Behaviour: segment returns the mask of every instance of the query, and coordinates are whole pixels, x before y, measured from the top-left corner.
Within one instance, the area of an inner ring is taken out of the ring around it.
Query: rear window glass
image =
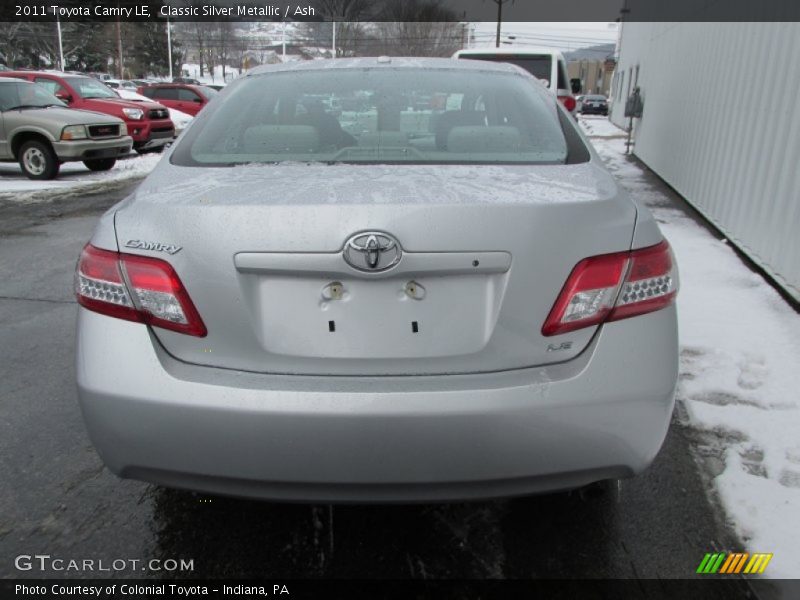
[[[504,62],[513,64],[519,66],[539,79],[546,81],[549,86],[552,75],[552,57],[548,55],[525,55],[503,54],[467,54],[458,57],[462,59],[491,61],[494,62]]]
[[[199,95],[193,91],[185,88],[178,88],[177,92],[178,94],[178,100],[183,101],[187,101],[192,102],[201,100]]]
[[[157,88],[153,90],[152,98],[156,99],[175,100],[177,101],[179,98],[179,93],[178,88]]]
[[[226,165],[258,162],[309,161],[319,162],[450,163],[519,163],[540,164],[565,163],[568,148],[559,122],[553,97],[522,74],[475,71],[379,68],[375,69],[342,69],[269,73],[238,80],[228,91],[225,100],[206,109],[172,154],[173,163],[187,165]]]

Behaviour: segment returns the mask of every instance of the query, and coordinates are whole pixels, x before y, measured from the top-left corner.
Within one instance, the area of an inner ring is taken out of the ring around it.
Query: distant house
[[[603,44],[565,53],[568,69],[568,78],[581,80],[583,94],[602,94],[608,96],[615,63],[613,58],[615,50],[615,44]]]

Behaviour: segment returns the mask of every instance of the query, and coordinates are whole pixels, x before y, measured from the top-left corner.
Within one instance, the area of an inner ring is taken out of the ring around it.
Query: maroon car
[[[159,151],[174,138],[174,127],[166,107],[155,102],[141,102],[125,100],[121,98],[110,88],[92,77],[60,73],[29,71],[3,71],[0,76],[21,78],[42,85],[71,108],[89,110],[114,116],[125,120],[128,133],[133,139],[133,147],[138,152]]]
[[[181,83],[166,83],[150,85],[138,88],[137,92],[168,107],[194,116],[219,92],[207,86]]]

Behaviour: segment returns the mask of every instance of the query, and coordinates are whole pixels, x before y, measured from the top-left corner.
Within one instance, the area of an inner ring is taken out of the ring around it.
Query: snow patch
[[[713,482],[729,521],[750,552],[770,552],[775,554],[764,575],[773,578],[796,578],[800,552],[796,529],[800,503],[800,317],[761,276],[750,270],[730,247],[684,213],[671,207],[671,200],[651,183],[644,168],[625,155],[624,139],[611,133],[621,131],[604,119],[581,119],[581,125],[621,185],[648,205],[674,249],[680,272],[678,307],[681,342],[681,367],[677,398],[689,422],[704,444],[697,453],[711,455],[703,464]]]
[[[40,181],[27,179],[17,163],[0,163],[0,201],[9,201],[22,203],[46,201],[57,195],[61,197],[65,196],[109,190],[145,176],[152,170],[161,158],[161,154],[147,154],[140,156],[132,155],[131,157],[119,160],[111,170],[103,172],[92,172],[80,162],[69,162],[62,165],[58,177],[53,180]]]

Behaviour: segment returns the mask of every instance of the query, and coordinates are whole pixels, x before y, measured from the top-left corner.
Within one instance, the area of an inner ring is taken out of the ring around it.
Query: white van
[[[555,94],[569,112],[574,114],[576,109],[576,101],[571,91],[567,71],[566,62],[561,52],[547,48],[524,46],[516,46],[507,48],[496,48],[490,47],[463,49],[454,53],[453,58],[459,59],[482,60],[505,62],[511,63],[521,67],[545,83],[548,88]]]

